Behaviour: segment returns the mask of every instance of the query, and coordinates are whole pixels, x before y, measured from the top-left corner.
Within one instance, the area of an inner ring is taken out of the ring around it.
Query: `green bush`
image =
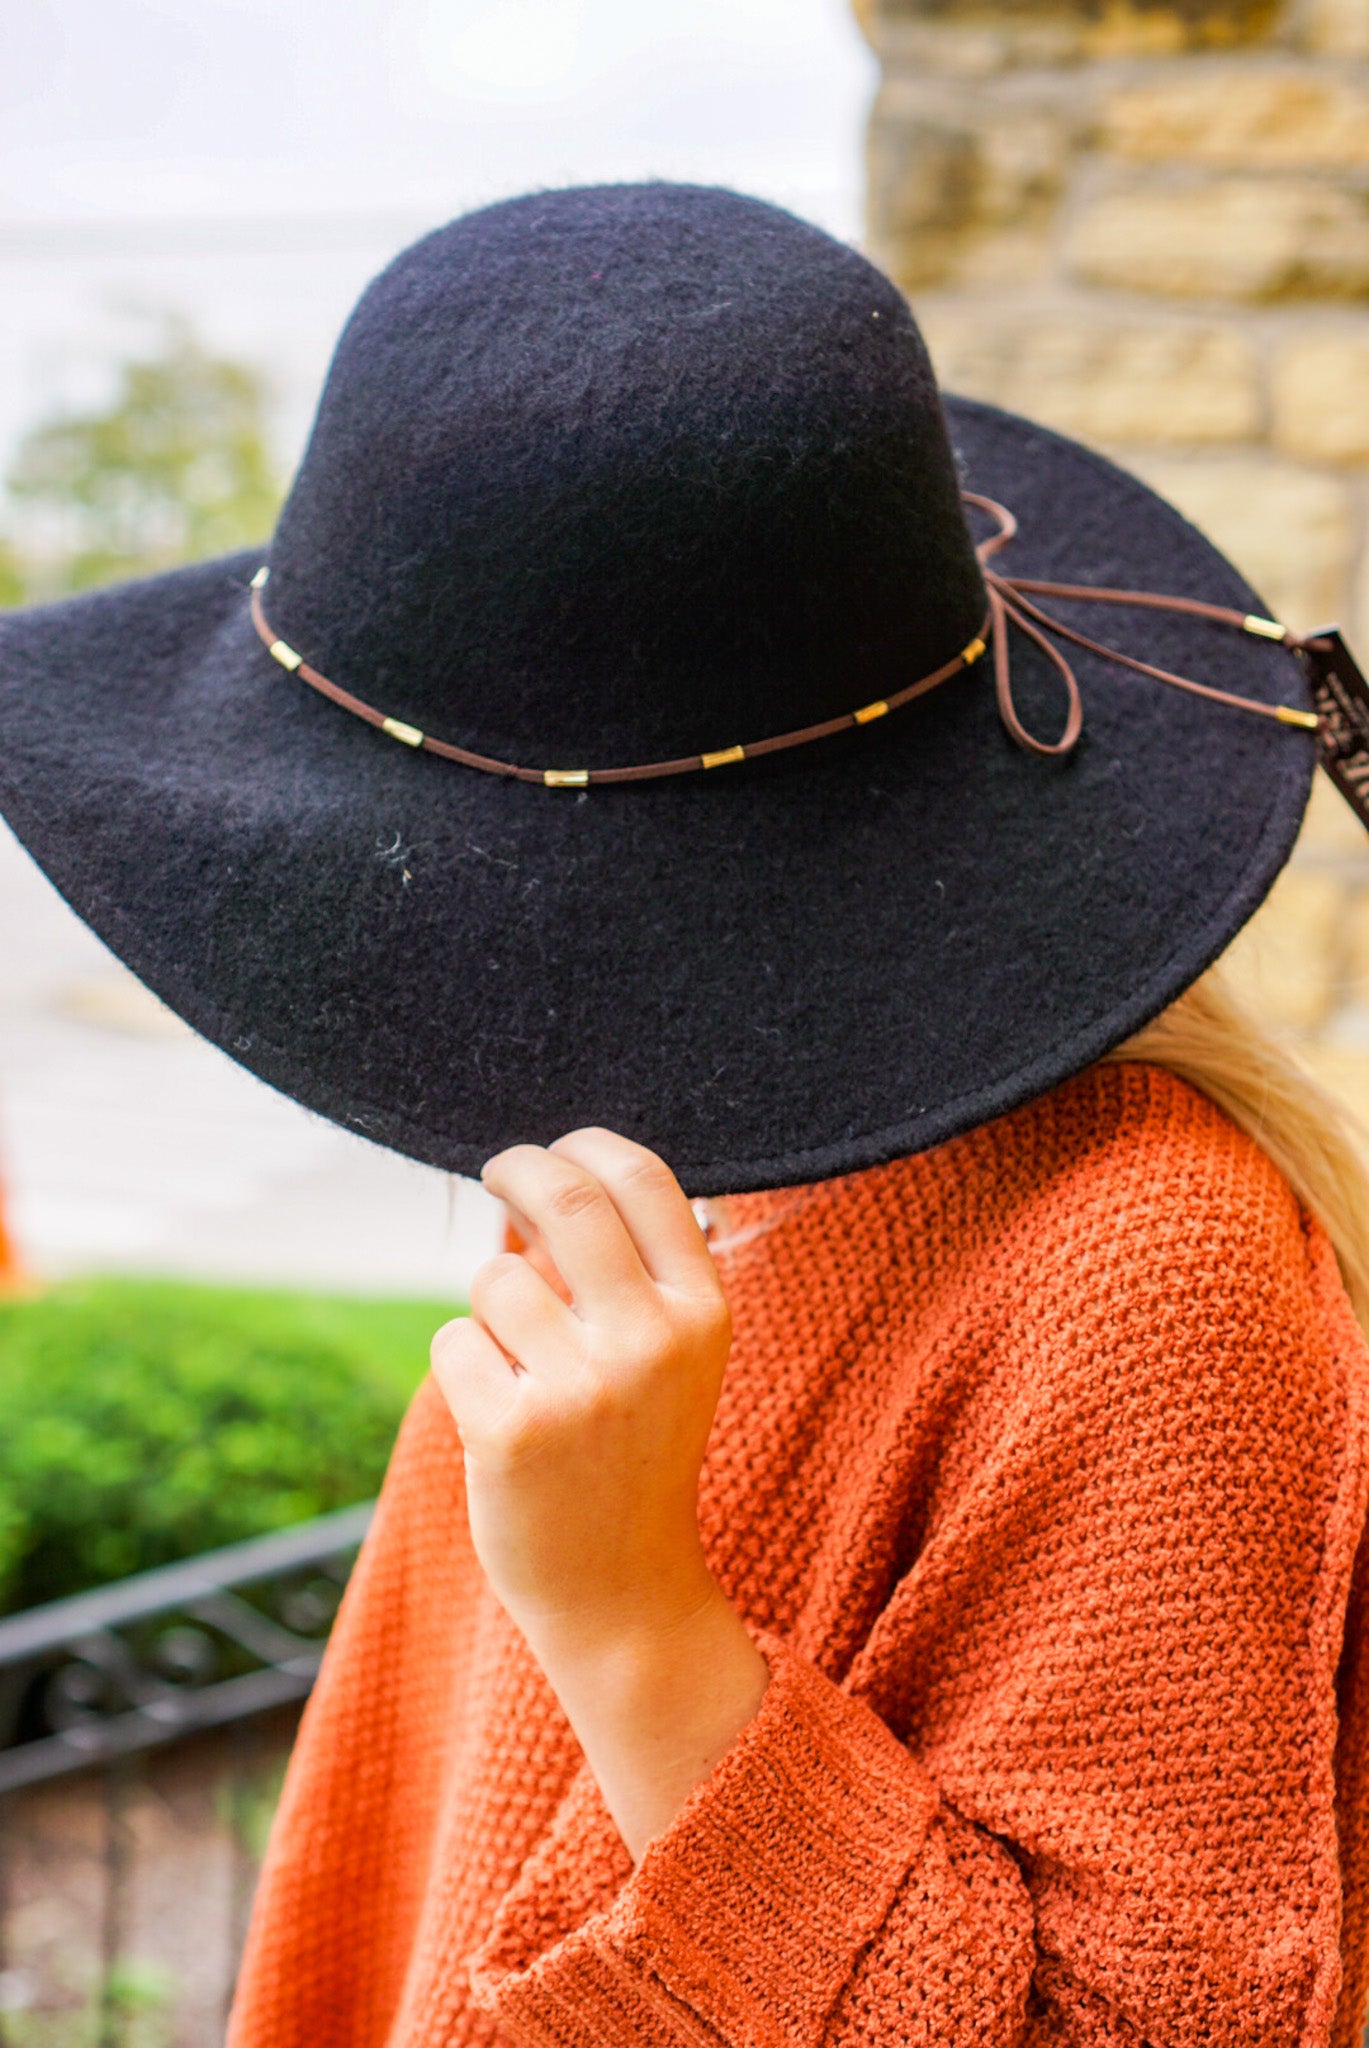
[[[439,1303],[365,1301],[153,1282],[107,1280],[63,1285],[34,1298],[0,1301],[0,1612],[13,1611],[349,1505],[376,1492],[408,1397],[426,1369],[429,1338],[454,1309]]]

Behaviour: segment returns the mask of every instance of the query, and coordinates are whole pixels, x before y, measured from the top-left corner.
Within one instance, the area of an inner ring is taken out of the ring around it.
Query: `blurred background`
[[[36,599],[263,538],[305,438],[334,340],[359,292],[399,246],[472,205],[539,185],[663,175],[753,188],[855,239],[861,213],[861,129],[876,75],[874,58],[841,0],[672,0],[649,11],[613,0],[359,0],[345,16],[316,0],[31,0],[5,6],[0,101],[0,602]],[[0,843],[0,1156],[6,1163],[11,1231],[36,1270],[48,1275],[99,1266],[389,1289],[458,1290],[490,1227],[477,1193],[404,1165],[293,1109],[181,1031],[102,953],[8,839]]]
[[[1294,627],[1340,621],[1369,649],[1369,0],[654,0],[354,0],[345,12],[305,0],[0,0],[0,606],[29,602],[263,540],[303,444],[334,338],[363,286],[402,244],[474,204],[539,185],[664,176],[733,185],[777,201],[865,248],[909,290],[945,384],[1035,414],[1136,469],[1213,535]],[[427,1342],[495,1241],[498,1221],[479,1190],[381,1152],[286,1102],[193,1037],[102,949],[0,826],[0,2048],[206,2048],[220,2038],[258,1861],[292,1733],[405,1401],[425,1368]],[[1242,989],[1356,1117],[1369,1121],[1369,843],[1328,784],[1319,786],[1294,860],[1230,959]]]

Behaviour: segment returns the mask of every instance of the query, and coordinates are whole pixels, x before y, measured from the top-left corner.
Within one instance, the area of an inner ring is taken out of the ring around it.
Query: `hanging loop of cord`
[[[1070,663],[1046,635],[1078,646],[1097,657],[1198,696],[1313,731],[1321,722],[1316,714],[1236,695],[1146,662],[1081,633],[1050,614],[1033,600],[1039,596],[1141,607],[1201,618],[1280,643],[1295,651],[1318,651],[1320,641],[1300,636],[1278,622],[1208,602],[1148,592],[1004,576],[990,566],[993,557],[1015,537],[1019,527],[1014,513],[997,501],[977,492],[964,491],[961,498],[995,520],[995,530],[975,546],[987,589],[991,620],[996,697],[1002,723],[1016,742],[1026,750],[1045,756],[1064,756],[1072,750],[1082,732],[1082,702],[1077,678]],[[1059,740],[1046,743],[1026,730],[1017,712],[1012,693],[1008,624],[1028,637],[1056,668],[1064,683],[1068,705],[1066,723]]]

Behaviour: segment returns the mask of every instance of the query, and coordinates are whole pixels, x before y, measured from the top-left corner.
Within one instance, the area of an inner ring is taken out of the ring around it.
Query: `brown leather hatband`
[[[404,744],[486,773],[552,787],[571,787],[647,780],[711,769],[800,746],[879,720],[969,668],[992,646],[997,704],[1005,727],[1020,746],[1039,755],[1058,756],[1071,752],[1082,730],[1082,704],[1075,671],[1046,634],[1069,641],[1095,655],[1191,693],[1297,727],[1317,730],[1321,720],[1314,714],[1235,695],[1144,662],[1083,635],[1050,616],[1033,601],[1041,596],[1147,607],[1202,618],[1302,650],[1316,646],[1275,621],[1198,600],[1146,592],[1003,577],[988,566],[991,557],[1015,535],[1018,521],[1006,507],[978,493],[964,492],[964,500],[996,519],[997,531],[976,546],[988,593],[988,610],[977,637],[933,671],[887,697],[845,714],[786,733],[669,760],[604,768],[552,769],[519,765],[486,756],[428,734],[369,705],[323,675],[272,631],[260,600],[270,572],[264,565],[252,579],[250,598],[252,621],[267,650],[281,665],[346,710]],[[1027,731],[1019,719],[1011,690],[1008,624],[1016,626],[1045,654],[1062,678],[1069,702],[1066,725],[1058,741],[1044,742]]]

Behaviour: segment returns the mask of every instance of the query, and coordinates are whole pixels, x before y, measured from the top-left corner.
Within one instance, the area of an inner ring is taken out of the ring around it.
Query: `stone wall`
[[[1301,629],[1338,619],[1369,660],[1369,0],[854,0],[884,72],[869,128],[868,249],[908,289],[944,385],[1030,414],[1099,447],[1159,488],[1231,554],[1277,614]],[[1322,776],[1293,862],[1229,959],[1246,992],[1289,1033],[1308,1063],[1369,1123],[1369,839]]]

